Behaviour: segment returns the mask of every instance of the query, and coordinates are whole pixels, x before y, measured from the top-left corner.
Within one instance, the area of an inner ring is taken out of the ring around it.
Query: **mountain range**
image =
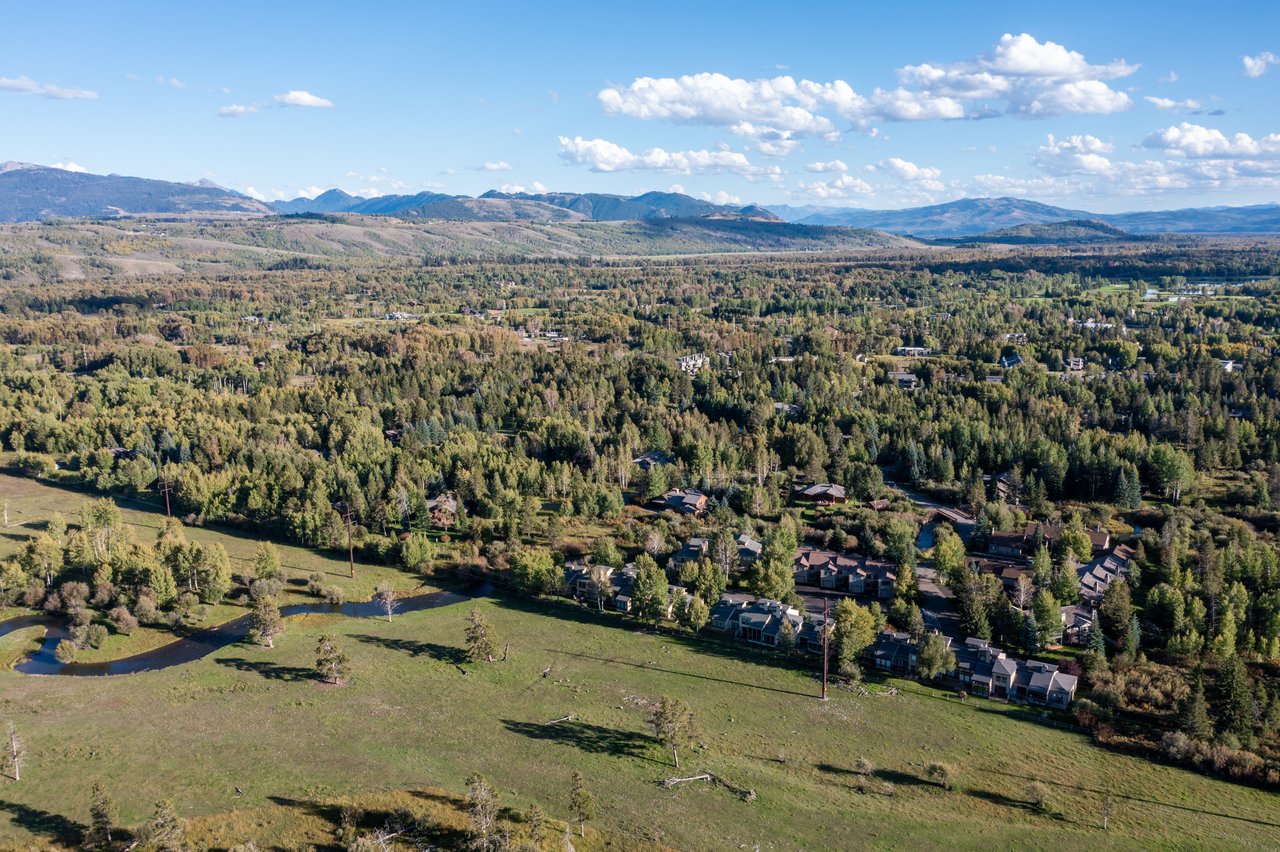
[[[980,234],[1027,225],[1045,225],[1071,221],[1101,222],[1132,234],[1184,233],[1192,234],[1280,233],[1280,204],[1101,214],[1053,206],[1018,198],[996,198],[967,198],[941,204],[906,209],[890,210],[774,206],[769,209],[785,221],[816,225],[835,225],[880,230],[923,238],[950,238]]]
[[[966,198],[941,204],[897,210],[716,204],[673,192],[650,192],[632,197],[599,193],[510,193],[491,191],[476,197],[428,192],[367,198],[332,189],[317,196],[267,203],[203,180],[188,184],[117,175],[99,175],[10,161],[0,165],[0,221],[34,221],[51,218],[95,218],[158,214],[263,216],[309,214],[349,214],[449,221],[562,223],[685,220],[739,220],[875,230],[924,239],[951,239],[979,234],[998,239],[1003,232],[1021,227],[1072,223],[1073,227],[1006,234],[1017,241],[1122,239],[1121,234],[1098,232],[1096,222],[1130,234],[1215,234],[1280,233],[1280,204],[1099,214],[1015,198]]]

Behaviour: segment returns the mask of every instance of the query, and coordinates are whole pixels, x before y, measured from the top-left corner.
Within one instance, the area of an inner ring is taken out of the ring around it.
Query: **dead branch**
[[[662,786],[669,789],[679,784],[695,781],[706,781],[714,785],[722,787],[747,802],[755,801],[756,795],[754,790],[735,786],[724,779],[711,773],[704,773],[699,775],[682,778],[675,777],[666,779],[661,782]]]
[[[550,721],[545,724],[550,725],[557,724],[568,721],[572,721],[574,715],[570,714]]]

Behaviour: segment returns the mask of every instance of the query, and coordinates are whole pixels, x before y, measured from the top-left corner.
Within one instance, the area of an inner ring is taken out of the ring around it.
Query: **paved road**
[[[942,503],[925,495],[894,482],[886,479],[886,486],[903,494],[919,506],[933,510],[944,517],[954,525],[962,539],[967,543],[971,536],[975,525],[975,520],[972,516],[960,509]]]

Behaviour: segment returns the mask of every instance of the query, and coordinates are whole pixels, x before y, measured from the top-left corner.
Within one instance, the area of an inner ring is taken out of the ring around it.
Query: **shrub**
[[[89,646],[96,649],[101,647],[109,635],[108,629],[104,625],[98,624],[91,624],[86,629],[86,640]]]
[[[1049,790],[1045,785],[1039,782],[1031,782],[1026,789],[1026,794],[1029,801],[1042,811],[1048,809],[1049,801]]]
[[[71,663],[75,658],[78,648],[75,642],[68,640],[61,640],[55,648],[55,657],[58,662],[65,664]]]
[[[873,762],[866,758],[858,758],[855,764],[855,771],[858,775],[866,777],[874,775],[876,767]]]
[[[339,606],[343,604],[345,600],[345,591],[341,586],[328,586],[324,591],[324,596],[327,602],[332,605]]]
[[[116,631],[122,634],[127,635],[131,634],[138,626],[138,619],[131,614],[127,607],[122,605],[114,608],[108,613],[108,619]]]
[[[931,780],[946,790],[951,790],[954,778],[954,770],[950,765],[937,762],[929,764],[926,769],[926,776]]]

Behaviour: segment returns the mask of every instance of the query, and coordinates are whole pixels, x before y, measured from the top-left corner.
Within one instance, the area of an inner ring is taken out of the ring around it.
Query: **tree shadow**
[[[38,834],[57,839],[78,841],[85,831],[86,826],[65,816],[14,802],[0,801],[0,812],[9,812],[12,816],[12,823],[34,834]]]
[[[1020,810],[1033,815],[1060,822],[1068,822],[1063,814],[1043,809],[1032,802],[1012,797],[1005,794],[990,790],[971,790],[964,791],[971,797],[1013,809]]]
[[[409,654],[414,657],[425,656],[459,667],[468,660],[464,649],[439,644],[408,639],[400,639],[364,634],[352,634],[351,638],[363,643],[375,645]]]
[[[682,676],[694,679],[759,690],[783,694],[817,699],[814,693],[807,693],[705,675],[665,668],[644,663],[640,663],[550,648],[546,648],[547,653],[555,653],[617,665]]]
[[[427,828],[423,833],[425,840],[430,840],[436,844],[434,848],[445,849],[466,849],[471,839],[467,831],[463,829],[449,827],[436,823]],[[466,803],[464,797],[445,795],[427,790],[413,790],[410,795],[423,800],[440,804],[456,811],[466,813]],[[502,808],[500,813],[509,820],[520,815],[508,808]],[[519,820],[524,821],[521,815]]]
[[[277,795],[268,795],[267,800],[277,805],[295,810],[299,810],[320,818],[336,826],[340,823],[341,815],[341,807],[337,805],[296,799]]]
[[[1101,796],[1105,796],[1199,814],[1218,817],[1258,825],[1280,828],[1280,823],[1257,818],[1225,813],[1163,801],[1067,783],[1041,782],[1051,787],[1058,787],[1075,790]],[[996,769],[986,769],[990,773],[1032,782],[1041,780],[1030,776],[1007,772]]]
[[[545,740],[573,746],[587,752],[641,759],[656,763],[660,761],[646,755],[659,741],[647,734],[610,728],[580,721],[566,721],[551,723],[522,722],[511,720],[502,720],[503,725],[510,731],[532,739]]]
[[[916,775],[898,770],[888,769],[878,769],[873,774],[875,778],[899,786],[912,786],[937,787],[933,782]]]
[[[313,669],[294,666],[285,666],[263,661],[253,661],[240,658],[222,657],[215,660],[218,664],[244,672],[254,672],[268,679],[290,682],[296,682],[314,679],[315,673]]]

